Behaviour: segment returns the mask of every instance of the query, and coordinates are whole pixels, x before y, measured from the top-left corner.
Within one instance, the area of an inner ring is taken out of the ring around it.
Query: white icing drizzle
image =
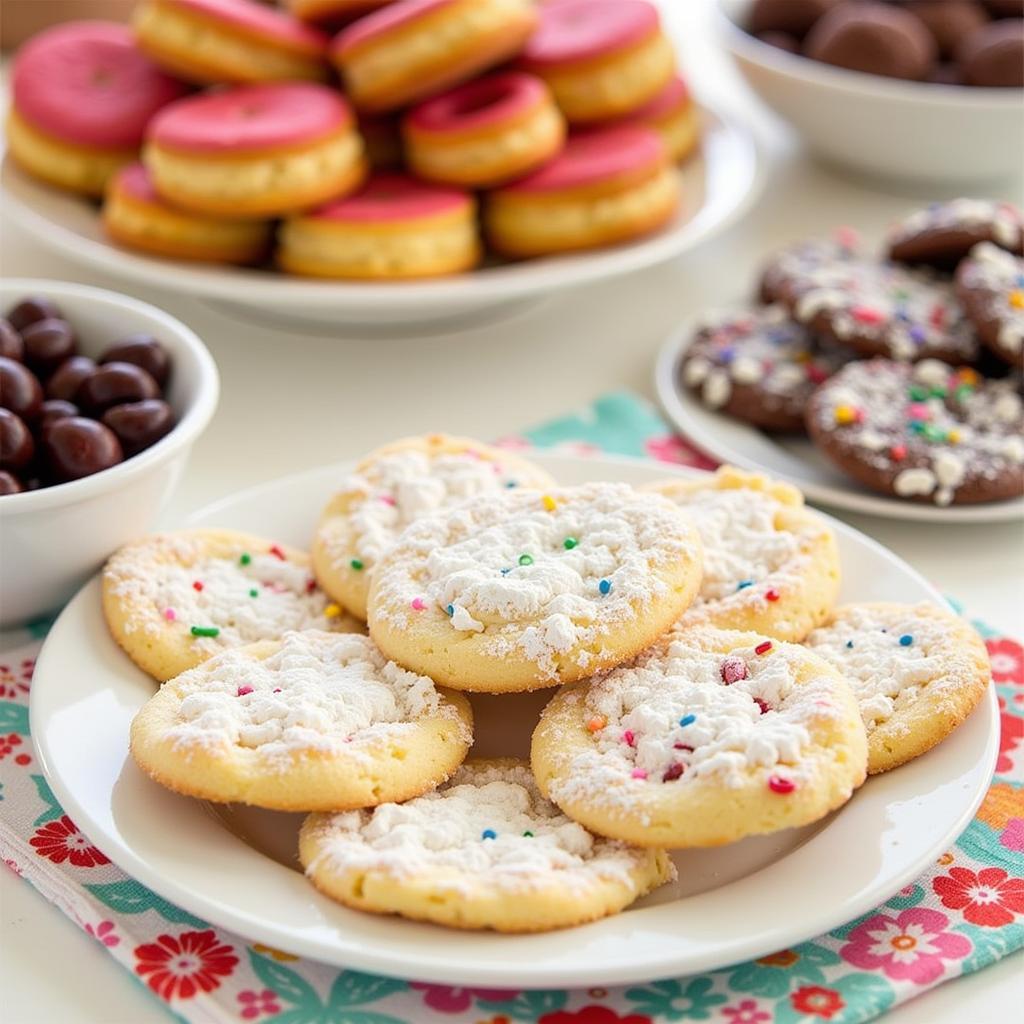
[[[607,633],[639,619],[650,604],[667,594],[667,586],[655,572],[701,560],[699,540],[677,509],[661,495],[641,493],[622,483],[596,483],[574,488],[553,489],[549,494],[515,490],[479,497],[446,512],[410,524],[379,568],[370,624],[378,617],[405,629],[417,613],[414,600],[450,615],[451,628],[484,635],[488,652],[498,658],[516,651],[554,678],[557,658],[577,645],[590,645]],[[584,668],[590,655],[582,650],[576,658]]]
[[[977,668],[951,634],[947,623],[931,614],[931,606],[875,605],[849,605],[838,610],[831,624],[813,631],[805,642],[808,647],[831,663],[850,684],[858,701],[865,726],[869,733],[924,698],[931,702],[936,711],[941,710],[942,701],[963,685],[975,683]],[[909,643],[901,643],[901,638],[909,638]]]
[[[593,836],[540,795],[530,769],[524,765],[468,764],[462,766],[445,786],[402,804],[384,804],[372,810],[333,814],[324,824],[319,856],[306,868],[309,874],[325,866],[340,871],[382,872],[398,880],[429,878],[440,889],[463,895],[477,893],[483,888],[513,893],[558,887],[581,895],[610,880],[637,891],[633,873],[645,861],[646,853],[615,841]]]
[[[297,755],[312,752],[329,755],[343,751],[350,756],[372,756],[384,743],[412,735],[416,721],[426,716],[457,716],[453,707],[444,704],[431,679],[405,670],[387,660],[367,636],[313,631],[286,633],[278,650],[261,660],[245,649],[227,650],[180,676],[171,684],[183,696],[174,724],[168,728],[167,737],[186,754],[196,747],[215,750],[236,746],[255,750],[268,765],[284,771]]]
[[[123,629],[129,635],[137,631],[155,635],[176,626],[214,628],[218,635],[192,637],[193,648],[207,655],[223,649],[266,639],[278,639],[288,630],[329,629],[337,622],[324,616],[329,599],[315,584],[309,567],[290,561],[280,547],[253,537],[241,540],[222,555],[210,556],[202,531],[158,535],[121,549],[110,560],[104,573],[128,613]]]
[[[648,786],[688,786],[705,781],[731,789],[746,784],[754,770],[765,769],[797,785],[816,770],[810,762],[814,721],[842,714],[835,696],[840,683],[830,675],[815,676],[798,685],[797,666],[808,659],[802,649],[772,641],[766,653],[756,654],[753,646],[738,647],[726,654],[701,649],[683,634],[632,666],[624,666],[594,680],[586,691],[575,694],[595,741],[586,751],[571,756],[549,788],[555,801],[592,800],[610,808],[634,808],[636,795]],[[741,662],[745,677],[727,684],[722,677],[725,660]]]

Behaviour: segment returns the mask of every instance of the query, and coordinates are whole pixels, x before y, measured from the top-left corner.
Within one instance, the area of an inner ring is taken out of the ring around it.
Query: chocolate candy
[[[98,416],[110,407],[125,402],[133,402],[160,397],[160,388],[148,372],[135,364],[124,362],[110,362],[100,366],[91,374],[83,380],[75,394],[74,401],[88,414]]]
[[[117,435],[126,456],[133,455],[150,446],[171,431],[174,425],[173,411],[166,402],[156,399],[119,404],[107,410],[100,420]]]
[[[762,42],[790,53],[799,54],[800,50],[800,42],[796,37],[784,32],[772,30],[762,33],[757,36]]]
[[[32,420],[37,415],[43,399],[43,393],[40,383],[33,373],[22,364],[10,358],[0,357],[0,407],[8,409],[23,419]]]
[[[0,470],[0,496],[18,493],[24,490],[22,484],[14,474],[4,470]]]
[[[961,43],[957,50],[957,56],[963,81],[968,85],[1003,88],[1024,86],[1024,19],[1007,19],[990,23],[975,31]]]
[[[16,361],[22,361],[24,357],[24,345],[20,335],[6,318],[0,318],[0,357],[10,358]]]
[[[43,440],[44,450],[49,467],[58,481],[69,481],[93,474],[123,461],[123,451],[115,434],[106,426],[98,421],[81,417],[68,417],[57,421],[49,427]]]
[[[125,362],[136,365],[146,370],[162,390],[166,386],[170,369],[170,359],[164,347],[152,335],[136,334],[125,338],[107,348],[99,359],[100,363]]]
[[[22,419],[8,409],[0,409],[0,466],[4,469],[21,469],[31,462],[35,452],[35,444],[31,433]]]
[[[902,8],[874,2],[844,2],[833,8],[816,23],[805,41],[804,53],[810,58],[851,70],[908,80],[922,80],[928,77],[937,57],[936,43],[921,20]]]
[[[75,334],[69,323],[63,319],[47,318],[35,322],[26,327],[22,332],[25,362],[39,378],[45,379],[67,359],[76,353],[77,345]]]
[[[62,313],[56,305],[46,297],[37,295],[27,297],[14,306],[7,314],[7,318],[16,331],[21,332],[29,325],[41,320],[49,318],[62,318]]]
[[[751,9],[748,20],[748,28],[751,33],[757,35],[768,32],[781,32],[802,39],[822,15],[837,4],[837,0],[756,0]]]
[[[79,415],[79,408],[69,401],[58,399],[50,399],[43,402],[38,419],[38,430],[41,436],[50,425],[60,419]]]
[[[48,398],[72,401],[81,383],[96,370],[97,364],[91,358],[84,356],[73,356],[63,362],[47,381],[45,390]]]
[[[982,7],[974,0],[907,0],[901,6],[921,20],[932,35],[942,57],[951,57],[962,40],[988,22],[988,16]]]

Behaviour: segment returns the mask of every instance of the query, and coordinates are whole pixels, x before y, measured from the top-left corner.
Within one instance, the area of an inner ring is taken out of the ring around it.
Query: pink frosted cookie
[[[327,76],[326,56],[328,37],[290,16],[253,0],[143,0],[134,11],[133,23],[141,46],[159,63],[182,77],[201,84],[246,83],[299,80],[324,80]]]
[[[933,359],[910,365],[880,360],[852,362],[823,384],[814,394],[808,408],[808,430],[815,445],[845,473],[875,491],[942,506],[1000,500],[1024,493],[1024,409],[1017,380],[984,380],[971,368],[954,369]]]
[[[470,269],[479,261],[480,249],[475,217],[475,201],[470,193],[448,186],[432,185],[398,173],[383,172],[372,176],[363,188],[353,195],[287,221],[282,230],[277,260],[287,272],[319,277],[389,280],[443,275]]]
[[[538,170],[489,194],[485,211],[485,227],[494,249],[511,256],[524,257],[604,246],[641,236],[664,226],[674,215],[680,199],[680,182],[659,136],[647,127],[624,125],[615,127],[587,130],[570,135],[563,152]]]
[[[696,151],[700,140],[700,115],[686,82],[677,74],[652,100],[628,114],[623,120],[652,128],[660,135],[673,161],[682,163]]]
[[[527,173],[546,162],[561,149],[565,136],[565,123],[542,79],[519,72],[503,72],[469,82],[419,105],[406,115],[403,125],[410,166],[419,176],[432,180],[484,189]]]
[[[265,221],[229,220],[185,211],[173,206],[160,197],[143,165],[136,163],[121,169],[109,183],[103,209],[103,225],[109,235],[124,246],[156,255],[177,259],[246,264],[259,262],[269,251],[272,233],[271,224]]]
[[[97,22],[68,22],[39,34],[18,51],[12,74],[12,105],[7,124],[7,137],[13,159],[29,173],[59,187],[99,196],[116,168],[135,159],[148,122],[162,107],[184,94],[185,87],[159,69],[136,45],[131,31],[122,25]]]
[[[149,126],[144,158],[158,192],[173,203],[191,211],[217,216],[243,218],[271,217],[309,208],[352,191],[366,174],[361,140],[354,127],[354,117],[344,98],[332,88],[312,83],[290,82],[236,87],[183,99],[165,109]]]
[[[1024,370],[1024,260],[991,243],[983,242],[974,247],[958,268],[956,278],[957,293],[982,342],[1002,360]]]
[[[628,114],[654,99],[668,84],[674,71],[675,55],[661,28],[657,10],[645,0],[564,0],[541,7],[540,27],[529,39],[519,62],[521,67],[545,79],[570,123],[592,123]]]
[[[644,846],[691,847],[718,845],[815,821],[847,801],[866,776],[867,744],[858,706],[846,682],[830,664],[805,649],[753,633],[679,628],[635,663],[560,690],[545,709],[533,736],[531,762],[540,790],[572,818],[598,834]]]
[[[971,362],[978,356],[978,345],[973,328],[956,299],[950,282],[926,268],[913,268],[861,256],[851,245],[825,241],[809,241],[786,248],[775,256],[762,277],[762,299],[784,303],[798,322],[806,325],[814,332],[846,344],[866,356],[879,356],[909,362],[930,358],[955,364]]]
[[[517,54],[538,20],[531,0],[399,0],[343,29],[331,45],[331,55],[357,108],[369,111],[393,110],[457,84]]]

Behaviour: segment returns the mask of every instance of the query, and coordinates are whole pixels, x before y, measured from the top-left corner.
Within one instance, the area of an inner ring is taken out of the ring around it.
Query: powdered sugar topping
[[[168,738],[182,749],[240,747],[256,751],[268,764],[286,768],[295,756],[312,751],[329,755],[343,750],[348,756],[371,755],[383,743],[413,734],[418,719],[455,714],[454,708],[444,704],[431,679],[405,670],[386,659],[367,636],[309,631],[287,633],[275,651],[262,659],[245,649],[225,651],[177,678],[172,685],[182,697],[175,724],[168,730]]]
[[[464,764],[444,787],[401,804],[384,804],[372,810],[335,814],[322,823],[321,852],[307,869],[311,872],[324,865],[340,870],[382,872],[398,880],[428,877],[439,889],[471,895],[485,888],[514,893],[553,887],[584,893],[607,879],[637,890],[633,874],[648,854],[615,841],[595,837],[540,795],[530,770],[525,765]]]

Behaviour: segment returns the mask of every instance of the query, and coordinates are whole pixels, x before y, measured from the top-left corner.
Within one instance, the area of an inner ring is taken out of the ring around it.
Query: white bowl
[[[809,148],[821,158],[865,175],[917,183],[946,184],[982,182],[1019,175],[1024,144],[1024,89],[970,88],[899,80],[846,70],[788,53],[759,40],[742,29],[751,0],[717,0],[719,29],[725,45],[748,82],[764,102],[795,128]]]
[[[80,351],[94,357],[117,339],[139,331],[151,334],[163,344],[174,363],[166,397],[178,421],[173,430],[153,446],[115,466],[82,479],[0,498],[0,626],[7,627],[31,620],[57,608],[123,543],[149,530],[175,488],[193,444],[209,422],[217,403],[220,382],[214,361],[202,342],[188,327],[156,307],[107,290],[49,280],[8,278],[0,282],[0,310],[5,310],[27,295],[45,294],[61,308],[78,333]]]
[[[634,241],[596,251],[486,266],[474,272],[423,281],[400,282],[323,281],[294,277],[259,269],[188,263],[147,256],[116,246],[104,235],[96,206],[31,179],[6,157],[0,175],[4,202],[1,217],[9,216],[45,245],[91,268],[139,283],[207,299],[228,314],[293,328],[298,325],[335,336],[346,333],[361,337],[437,333],[490,322],[526,309],[553,292],[618,277],[672,259],[720,232],[737,219],[757,197],[761,179],[755,144],[745,126],[704,104],[702,150],[681,168],[683,203],[676,218],[660,232]]]

